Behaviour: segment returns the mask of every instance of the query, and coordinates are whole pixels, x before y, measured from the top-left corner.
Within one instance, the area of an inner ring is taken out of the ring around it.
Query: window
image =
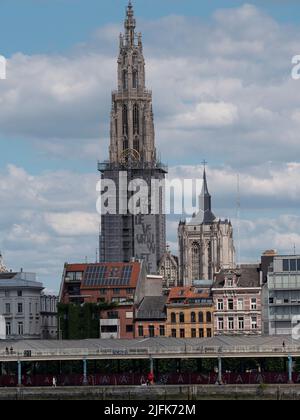
[[[107,291],[106,289],[100,289],[100,294],[102,295],[106,295]]]
[[[237,304],[237,310],[239,311],[243,311],[244,307],[244,300],[241,298],[239,298]]]
[[[155,330],[154,326],[149,326],[149,337],[154,337],[155,335]]]
[[[18,313],[21,314],[23,313],[23,304],[22,303],[18,303]]]
[[[122,116],[123,120],[123,135],[127,137],[126,138],[128,137],[128,110],[126,105],[124,105],[123,108],[123,112]],[[126,148],[124,147],[125,150],[128,149],[128,145]],[[127,141],[128,143],[128,140]]]
[[[19,322],[18,325],[18,335],[23,336],[24,334],[24,326],[22,322]]]
[[[224,309],[224,304],[223,299],[218,299],[218,304],[217,306],[219,311],[223,311]]]
[[[133,331],[133,325],[126,325],[126,333],[132,333]]]
[[[180,338],[185,338],[185,330],[184,329],[180,329]]]
[[[171,313],[171,323],[176,324],[176,313]]]
[[[234,319],[233,317],[229,317],[228,320],[228,329],[230,330],[234,330]]]
[[[7,290],[5,290],[5,296],[6,298],[10,297],[10,292]]]
[[[295,259],[291,259],[290,262],[290,271],[294,272],[297,271],[297,260]]]
[[[200,279],[201,277],[201,254],[200,247],[199,243],[195,242],[192,246],[192,274],[194,279]]]
[[[135,70],[133,72],[133,88],[136,88],[134,89],[138,88],[138,72],[139,71]]]
[[[115,288],[114,290],[113,288],[113,293],[116,294],[120,294],[120,289],[119,288]]]
[[[138,333],[139,337],[144,337],[144,330],[143,326],[139,326],[138,329]]]
[[[134,294],[134,290],[135,289],[130,288],[126,289],[126,293],[130,295],[133,295]]]
[[[139,134],[139,108],[137,104],[135,104],[133,108],[133,120],[134,134]]]
[[[184,313],[181,312],[179,317],[179,321],[180,323],[184,323],[185,321],[185,317]]]
[[[160,325],[160,336],[164,337],[165,335],[165,326],[164,325]]]
[[[252,330],[256,330],[258,326],[257,323],[257,317],[252,317],[251,320],[251,328]]]
[[[269,304],[274,304],[274,298],[270,298],[269,300]]]
[[[252,298],[251,301],[251,310],[257,310],[257,302],[256,298]]]
[[[198,317],[198,322],[202,324],[204,321],[204,317],[203,312],[199,312]]]
[[[196,316],[195,312],[192,312],[191,315],[191,323],[196,323]]]
[[[19,290],[17,293],[18,298],[19,297],[22,297],[23,294],[22,291]]]
[[[218,320],[218,330],[220,331],[224,330],[224,319],[223,317],[219,317]]]
[[[101,333],[108,334],[114,334],[118,333],[118,327],[117,325],[115,326],[102,326],[101,329]]]
[[[119,315],[117,311],[109,311],[107,314],[107,318],[110,319],[119,319]]]
[[[196,338],[196,329],[192,328],[194,329],[191,329],[191,336],[192,338]]]
[[[230,311],[234,310],[234,303],[233,299],[228,299],[228,310]]]
[[[206,321],[207,323],[211,323],[212,321],[212,313],[211,312],[207,312],[206,317]]]
[[[199,329],[199,338],[204,338],[204,329]]]
[[[122,74],[123,89],[126,90],[127,90],[128,86],[128,75],[126,70],[124,70]]]
[[[5,308],[5,313],[8,314],[12,313],[11,312],[11,307],[9,303],[8,302],[5,306],[6,310]]]
[[[172,338],[176,338],[177,336],[176,329],[172,329],[171,333],[172,337]]]
[[[207,331],[207,337],[210,338],[212,337],[212,329],[208,328]]]
[[[239,317],[238,320],[238,324],[239,330],[244,330],[244,319],[243,317]]]
[[[6,324],[6,335],[8,338],[11,334],[11,323],[9,322],[7,323]]]
[[[284,259],[283,262],[283,271],[285,272],[289,272],[290,270],[290,266],[289,261],[288,259]]]

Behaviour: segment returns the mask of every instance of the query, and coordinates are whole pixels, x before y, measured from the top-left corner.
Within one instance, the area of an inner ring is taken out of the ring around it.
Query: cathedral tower
[[[152,92],[146,89],[145,62],[143,52],[142,34],[136,34],[136,23],[132,4],[130,0],[127,8],[125,22],[125,33],[120,35],[117,90],[112,93],[110,148],[109,152],[110,158],[109,162],[100,163],[99,168],[102,178],[114,180],[119,192],[121,188],[119,174],[126,175],[127,186],[131,180],[140,179],[146,181],[150,189],[149,200],[151,200],[151,180],[155,179],[159,181],[163,181],[168,169],[157,160],[155,144],[154,118],[152,104]],[[118,215],[107,214],[102,216],[100,244],[101,261],[106,262],[129,261],[133,258],[144,260],[149,274],[157,273],[158,263],[166,250],[166,226],[163,208],[163,196],[159,200],[157,214],[151,214],[151,202],[147,203],[150,211],[146,214],[133,215],[128,212],[124,214],[120,212],[119,193],[117,199]],[[121,190],[121,195],[127,192]]]
[[[208,188],[206,172],[204,168],[202,191],[199,200],[199,212],[193,216],[190,222],[180,222],[178,231],[179,245],[180,280],[183,285],[188,286],[192,285],[194,280],[213,280],[214,275],[222,269],[229,268],[234,268],[235,253],[233,235],[233,228],[230,221],[217,219],[212,211],[211,198]]]

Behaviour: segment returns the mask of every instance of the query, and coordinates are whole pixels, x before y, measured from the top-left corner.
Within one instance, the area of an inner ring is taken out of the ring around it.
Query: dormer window
[[[233,278],[227,278],[225,282],[225,287],[229,287],[230,288],[234,287],[234,282]]]

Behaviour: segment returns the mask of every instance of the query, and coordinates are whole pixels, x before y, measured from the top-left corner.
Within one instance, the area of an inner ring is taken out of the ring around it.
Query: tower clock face
[[[133,149],[127,149],[123,151],[121,157],[121,164],[125,166],[126,167],[130,167],[135,165],[141,161],[141,156],[139,152],[137,150]]]

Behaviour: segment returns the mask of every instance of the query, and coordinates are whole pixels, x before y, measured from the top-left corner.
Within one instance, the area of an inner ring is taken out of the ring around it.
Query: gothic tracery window
[[[139,107],[136,103],[133,108],[133,118],[134,134],[139,134]]]
[[[128,89],[128,75],[126,70],[123,70],[122,77],[123,89],[126,90]]]
[[[133,88],[137,89],[138,87],[138,72],[139,71],[135,70],[134,69],[132,77],[133,83]]]
[[[122,118],[123,122],[123,135],[128,137],[128,110],[126,105],[124,105],[123,108]]]
[[[128,137],[128,110],[126,105],[124,105],[123,108],[122,116],[123,128],[123,150],[127,150],[129,148]]]
[[[201,258],[200,247],[199,243],[195,242],[194,242],[192,246],[192,272],[193,278],[194,280],[198,280],[201,279],[201,269],[200,264]]]

